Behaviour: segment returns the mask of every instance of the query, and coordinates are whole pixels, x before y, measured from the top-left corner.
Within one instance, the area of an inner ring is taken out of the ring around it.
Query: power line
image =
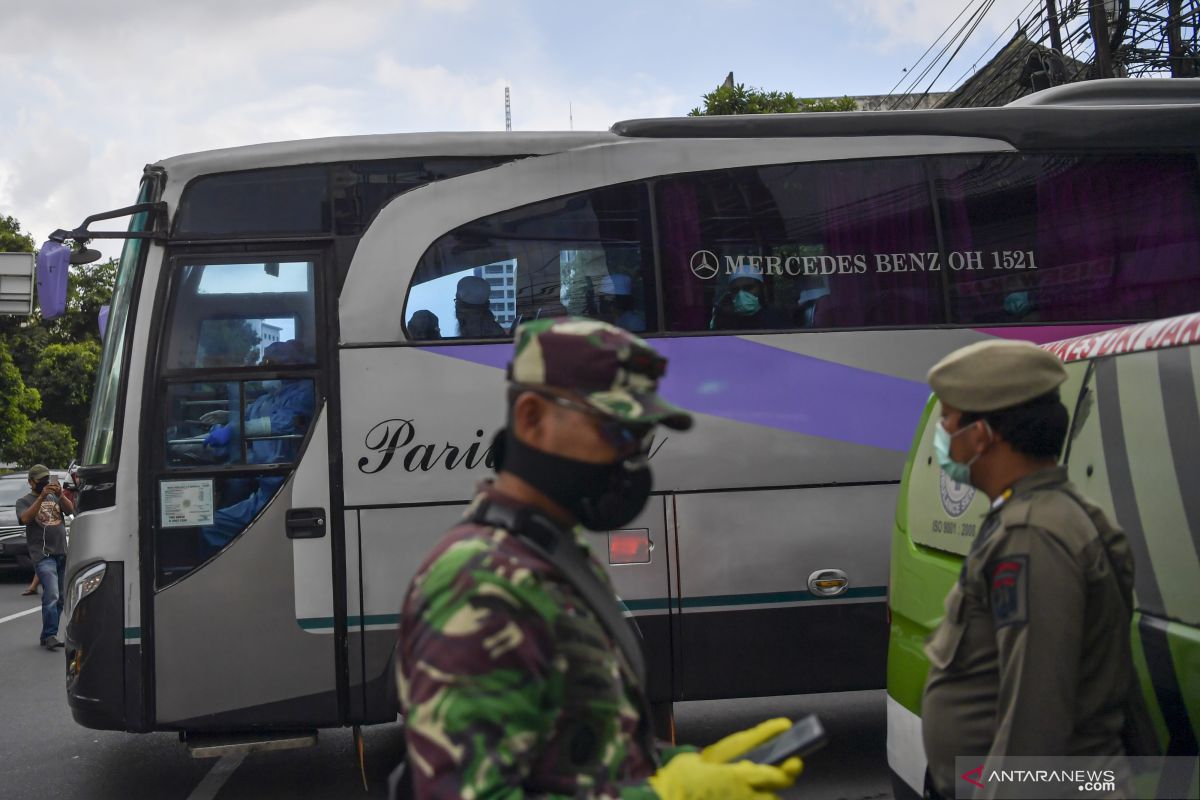
[[[927,87],[921,98],[922,99],[927,96],[932,87],[950,65],[974,33],[983,19],[994,4],[996,0],[990,0],[986,8],[982,12],[969,32],[963,38],[958,47]],[[916,102],[920,103],[920,99]]]
[[[946,41],[938,51],[919,73],[914,69],[910,70],[906,77],[909,81],[897,97],[896,103],[892,106],[893,110],[899,107],[903,97],[912,94],[916,88],[940,61],[945,54],[954,44],[981,8],[989,0],[979,0],[979,5],[974,8],[971,13],[959,28]]]
[[[920,74],[916,76],[893,106],[893,110],[899,107],[904,95],[912,94],[929,73],[941,62],[943,56],[961,39],[958,50],[963,45],[996,0],[980,0],[979,5],[958,30],[946,43],[930,63]]]
[[[1004,35],[1009,28],[1005,27],[1000,32],[984,49],[981,56],[953,82],[953,86],[959,86],[963,81],[976,67],[979,61],[988,56],[991,51]],[[1024,27],[1034,20],[1032,15],[1023,25],[1020,21],[1020,17],[1029,11],[1030,7],[1036,4],[1040,4],[1043,0],[1029,0],[1025,7],[1017,14],[1017,25]]]
[[[908,73],[915,69],[937,44],[941,39],[976,0],[967,0],[967,2],[956,16],[937,37],[926,50],[913,64],[908,70],[906,70],[889,91],[888,94],[893,94],[898,86],[908,77]]]

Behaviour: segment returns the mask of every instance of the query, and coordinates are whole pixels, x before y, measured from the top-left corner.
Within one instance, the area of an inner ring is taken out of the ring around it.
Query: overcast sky
[[[732,69],[738,82],[812,97],[887,93],[969,0],[567,0],[105,0],[0,0],[0,74],[5,77],[0,127],[0,215],[14,215],[40,243],[52,229],[74,227],[88,214],[133,203],[142,165],[181,153],[252,143],[333,135],[420,131],[504,129],[503,89],[512,87],[514,130],[566,130],[572,107],[575,130],[604,129],[623,118],[685,114]],[[1007,39],[1026,0],[998,0],[963,53],[934,89],[951,89],[990,43]],[[115,255],[120,245],[101,243],[106,255]]]

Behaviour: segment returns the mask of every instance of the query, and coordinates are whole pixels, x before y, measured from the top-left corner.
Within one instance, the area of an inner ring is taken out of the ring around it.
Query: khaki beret
[[[1012,407],[1048,393],[1060,386],[1067,378],[1066,369],[1055,355],[1028,342],[994,339],[976,343],[952,352],[935,365],[928,373],[928,383],[941,401],[960,410],[972,412],[985,412]]]

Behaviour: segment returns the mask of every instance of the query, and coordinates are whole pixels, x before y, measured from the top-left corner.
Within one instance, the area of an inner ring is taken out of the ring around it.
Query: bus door
[[[335,543],[342,532],[330,515],[330,428],[325,369],[331,356],[323,348],[334,339],[323,318],[322,251],[277,252],[230,255],[175,255],[168,263],[155,382],[147,397],[154,440],[143,498],[153,566],[144,569],[151,619],[156,726],[196,730],[332,725],[339,721],[335,644],[338,627],[334,601]]]

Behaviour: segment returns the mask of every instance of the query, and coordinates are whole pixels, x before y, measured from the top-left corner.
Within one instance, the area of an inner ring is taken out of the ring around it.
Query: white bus
[[[489,441],[502,422],[511,328],[521,320],[573,314],[605,319],[639,332],[670,358],[663,393],[698,416],[694,431],[655,442],[655,495],[636,523],[591,537],[645,639],[651,697],[662,713],[678,700],[881,688],[885,682],[889,535],[905,456],[926,399],[925,370],[947,351],[989,335],[1048,340],[1200,308],[1200,88],[1177,80],[1141,105],[1146,80],[1054,89],[1014,106],[988,109],[630,121],[598,134],[445,134],[354,137],[244,147],[171,158],[147,167],[121,263],[81,472],[83,487],[69,564],[68,700],[81,725],[136,731],[294,730],[395,720],[392,656],[398,609],[414,568],[490,472]],[[85,226],[58,236],[82,241],[100,234]]]

